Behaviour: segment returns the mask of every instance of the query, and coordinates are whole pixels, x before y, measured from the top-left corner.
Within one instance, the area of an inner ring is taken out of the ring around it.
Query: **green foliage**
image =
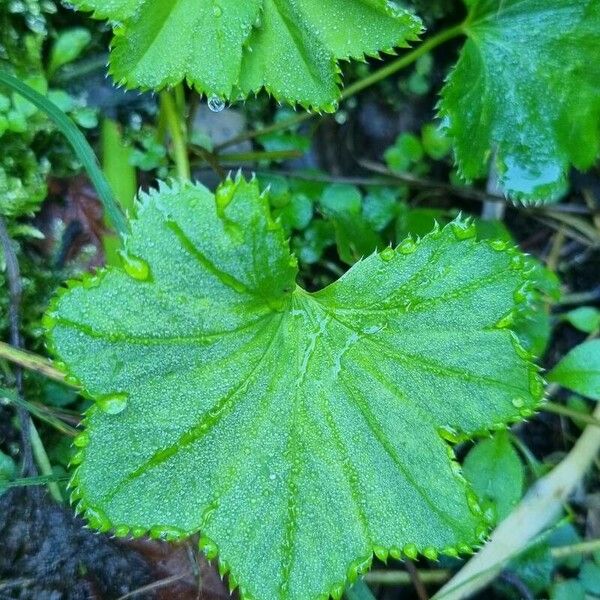
[[[264,88],[277,99],[311,108],[333,111],[340,93],[338,61],[342,59],[362,59],[365,55],[376,56],[381,51],[389,51],[416,39],[421,30],[421,22],[409,12],[385,0],[297,0],[292,3],[280,0],[222,0],[219,4],[189,0],[175,3],[153,0],[76,0],[74,4],[81,9],[94,11],[95,16],[117,22],[111,62],[111,73],[120,84],[147,89],[160,89],[186,80],[201,93],[221,98],[240,99]]]
[[[0,215],[15,217],[32,214],[37,210],[47,194],[46,179],[55,155],[59,156],[64,143],[45,144],[53,129],[45,115],[18,94],[9,92],[0,86],[0,143],[2,147],[0,158]],[[49,75],[61,66],[77,57],[79,53],[72,48],[65,50],[61,35],[52,47],[50,66],[47,74],[43,61],[43,46],[48,36],[48,26],[43,8],[49,12],[55,10],[49,2],[41,3],[31,1],[13,3],[6,9],[0,9],[0,68],[5,69],[41,94],[46,95],[65,112],[69,113],[81,127],[95,127],[95,113],[85,106],[84,102],[71,96],[62,90],[49,89]],[[78,34],[80,38],[86,30],[78,29]]]
[[[71,375],[95,401],[85,417],[85,430],[74,442],[81,450],[74,458],[73,494],[91,525],[103,531],[177,539],[201,530],[200,546],[209,558],[219,556],[221,572],[231,571],[230,585],[240,585],[243,597],[313,599],[330,592],[339,599],[345,584],[369,566],[373,552],[380,558],[452,555],[468,550],[485,531],[481,511],[455,460],[450,443],[533,414],[544,389],[537,370],[508,327],[526,295],[526,260],[505,242],[475,242],[475,227],[459,219],[416,242],[411,239],[361,260],[335,283],[312,295],[296,285],[297,264],[256,183],[227,180],[213,195],[204,188],[187,184],[141,196],[138,215],[125,242],[123,268],[109,268],[62,291],[47,314],[51,345]]]
[[[600,340],[593,340],[582,343],[569,352],[548,375],[548,379],[585,396],[600,401]]]
[[[92,37],[90,32],[86,28],[77,27],[60,32],[52,47],[50,54],[50,59],[48,67],[48,73],[50,77],[59,69],[63,66],[77,59],[90,42]]]
[[[507,432],[503,431],[496,434],[490,439],[479,442],[468,454],[463,465],[465,477],[472,485],[479,498],[484,513],[493,525],[506,518],[522,497],[524,486],[524,471],[520,458],[511,443]]]
[[[0,451],[0,495],[4,492],[6,488],[6,484],[14,478],[17,472],[16,466],[12,458],[5,454]]]
[[[469,38],[442,94],[440,112],[454,141],[460,173],[468,180],[487,176],[490,160],[494,163],[502,187],[515,199],[538,201],[556,200],[567,190],[567,174],[571,164],[580,169],[590,168],[600,152],[600,63],[592,57],[600,55],[600,4],[595,0],[467,0],[469,15],[465,29]]]
[[[596,308],[587,306],[583,306],[570,311],[563,316],[563,319],[570,323],[574,327],[583,332],[588,333],[593,333],[600,330],[600,311]]]

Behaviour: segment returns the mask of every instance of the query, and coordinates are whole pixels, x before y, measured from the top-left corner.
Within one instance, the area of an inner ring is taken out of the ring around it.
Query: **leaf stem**
[[[403,570],[375,570],[365,574],[365,581],[374,584],[397,586],[404,586],[412,584],[411,574]],[[451,576],[451,571],[444,569],[436,570],[423,570],[419,571],[419,577],[423,584],[441,584],[448,580]]]
[[[553,558],[563,558],[576,555],[592,554],[600,550],[600,539],[595,539],[586,541],[570,545],[560,546],[551,549],[551,554]]]
[[[35,416],[57,430],[66,435],[73,437],[77,435],[78,431],[60,419],[47,407],[41,407],[22,398],[15,391],[8,389],[0,388],[0,399],[3,398],[14,404],[27,410],[30,414]]]
[[[600,427],[600,419],[586,413],[580,411],[574,410],[560,404],[552,402],[546,402],[542,407],[543,411],[568,417],[574,420],[578,420],[589,425]]]
[[[112,190],[99,165],[97,157],[84,136],[75,124],[67,115],[48,99],[4,70],[0,68],[0,82],[19,94],[45,113],[54,123],[57,128],[68,140],[77,156],[86,170],[96,190],[110,221],[117,232],[121,234],[126,234],[129,228],[125,217],[114,197]]]
[[[464,24],[461,24],[445,29],[427,40],[415,49],[364,78],[347,87],[340,96],[340,100],[344,100],[379,82],[400,70],[412,64],[422,56],[442,44],[464,33]],[[263,128],[245,132],[221,143],[215,147],[215,153],[227,147],[264,135],[291,128],[315,116],[314,113],[305,112],[287,120],[275,123]]]
[[[34,456],[43,476],[53,476],[53,473],[50,461],[36,427],[32,420],[30,419],[29,427],[33,452]],[[59,504],[64,502],[60,489],[55,481],[49,480],[47,485],[51,495]]]
[[[160,93],[160,102],[162,111],[172,140],[174,157],[177,171],[179,178],[183,181],[189,181],[191,178],[191,173],[184,124],[176,105],[172,92],[168,90],[165,90]]]
[[[0,341],[0,357],[7,360],[12,363],[20,366],[26,369],[35,371],[46,377],[61,383],[65,383],[65,378],[64,374],[54,367],[49,359],[15,347]]]
[[[464,26],[461,22],[461,24],[445,29],[433,36],[410,52],[366,77],[345,88],[340,98],[344,100],[377,83],[417,61],[421,57],[431,51],[438,46],[464,33]]]

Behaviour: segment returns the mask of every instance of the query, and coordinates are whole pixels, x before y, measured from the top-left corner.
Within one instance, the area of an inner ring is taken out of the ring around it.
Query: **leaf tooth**
[[[123,538],[128,537],[130,533],[130,529],[128,526],[124,525],[121,525],[114,527],[114,536],[118,538]]]
[[[403,547],[402,551],[404,555],[408,558],[412,560],[414,560],[418,557],[419,551],[417,545],[413,543],[408,543]]]
[[[217,544],[210,538],[206,536],[202,536],[198,542],[199,548],[204,554],[209,561],[217,557],[219,552]]]
[[[438,551],[432,546],[427,546],[429,547],[425,547],[422,551],[423,556],[429,560],[433,561],[437,561],[438,559]]]
[[[373,547],[373,551],[375,555],[378,559],[379,560],[385,563],[387,563],[388,558],[389,554],[389,550],[383,546],[379,546],[377,545]]]
[[[329,593],[334,600],[340,600],[343,594],[343,593],[345,586],[344,582],[338,582],[332,586]]]

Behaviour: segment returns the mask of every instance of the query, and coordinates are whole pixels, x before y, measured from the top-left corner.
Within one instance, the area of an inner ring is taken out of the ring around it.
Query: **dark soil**
[[[0,600],[116,600],[125,596],[143,600],[180,599],[224,600],[229,594],[216,572],[204,561],[188,552],[188,546],[179,546],[150,541],[124,541],[113,539],[84,528],[85,523],[74,515],[68,508],[57,505],[39,488],[22,488],[8,491],[0,497]],[[151,585],[169,579],[169,586]],[[152,589],[139,590],[147,586]]]

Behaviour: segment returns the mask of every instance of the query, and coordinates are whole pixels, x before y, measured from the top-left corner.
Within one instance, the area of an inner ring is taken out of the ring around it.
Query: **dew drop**
[[[490,247],[494,250],[500,252],[505,251],[508,247],[509,246],[508,242],[500,240],[494,240],[490,242]]]
[[[82,463],[83,461],[84,455],[83,451],[79,450],[74,454],[73,455],[70,460],[70,465],[77,465]]]
[[[84,448],[85,447],[89,444],[90,438],[88,433],[87,432],[83,432],[79,434],[74,438],[73,443],[76,447],[80,448]]]
[[[146,535],[146,530],[142,527],[135,527],[131,529],[131,534],[133,538],[140,538]]]
[[[215,5],[213,9],[213,15],[218,18],[222,16],[222,8],[219,6]]]
[[[535,372],[531,370],[529,377],[529,389],[531,394],[534,398],[538,399],[542,397],[544,393],[544,379]]]
[[[380,256],[383,261],[387,262],[391,261],[394,257],[395,255],[395,251],[390,247],[386,247],[380,254]]]
[[[114,531],[114,535],[119,538],[123,538],[128,536],[130,531],[128,526],[122,525],[120,526],[115,527]]]
[[[521,398],[514,398],[511,402],[514,407],[519,409],[525,406],[525,401]]]
[[[434,561],[438,559],[438,553],[436,549],[432,547],[428,547],[424,548],[422,553],[427,559],[432,560]]]
[[[456,239],[461,240],[465,240],[470,239],[476,237],[477,229],[475,223],[470,221],[459,221],[451,223],[452,230]]]
[[[330,591],[331,596],[336,600],[340,600],[343,594],[344,588],[344,587],[343,583],[338,583],[333,585]]]
[[[528,300],[529,296],[530,285],[526,282],[516,290],[513,294],[513,298],[516,304],[520,304],[524,303]]]
[[[85,516],[87,520],[89,525],[94,529],[96,529],[102,532],[108,531],[111,527],[111,524],[107,516],[100,509],[92,508],[87,508],[85,512]]]
[[[219,113],[223,111],[225,107],[225,103],[224,100],[215,95],[209,97],[207,103],[208,107],[211,111],[215,113]]]
[[[467,504],[470,510],[474,515],[478,516],[482,516],[482,510],[477,497],[473,491],[469,490],[467,493]]]
[[[417,248],[416,242],[410,238],[407,238],[398,245],[396,250],[400,253],[404,255],[409,255],[415,252]]]
[[[150,277],[150,266],[145,260],[125,253],[121,253],[121,256],[123,267],[126,273],[132,278],[139,281],[147,281]]]
[[[392,546],[394,547],[391,547],[389,552],[391,557],[397,560],[400,560],[402,555],[401,551],[398,547]]]
[[[403,547],[403,552],[409,559],[413,560],[417,558],[418,556],[418,549],[416,545],[414,544],[408,544]]]
[[[127,407],[128,396],[124,393],[116,393],[103,396],[97,400],[97,404],[102,411],[110,415],[116,415],[122,412]]]
[[[381,546],[374,546],[373,551],[375,555],[379,560],[383,562],[387,562],[389,552],[388,551],[385,547]]]
[[[464,436],[458,431],[451,427],[443,426],[438,428],[438,433],[442,439],[454,444],[464,441]]]
[[[199,541],[199,548],[205,555],[208,560],[216,558],[218,554],[218,547],[216,543],[212,540],[206,536],[202,536]]]

